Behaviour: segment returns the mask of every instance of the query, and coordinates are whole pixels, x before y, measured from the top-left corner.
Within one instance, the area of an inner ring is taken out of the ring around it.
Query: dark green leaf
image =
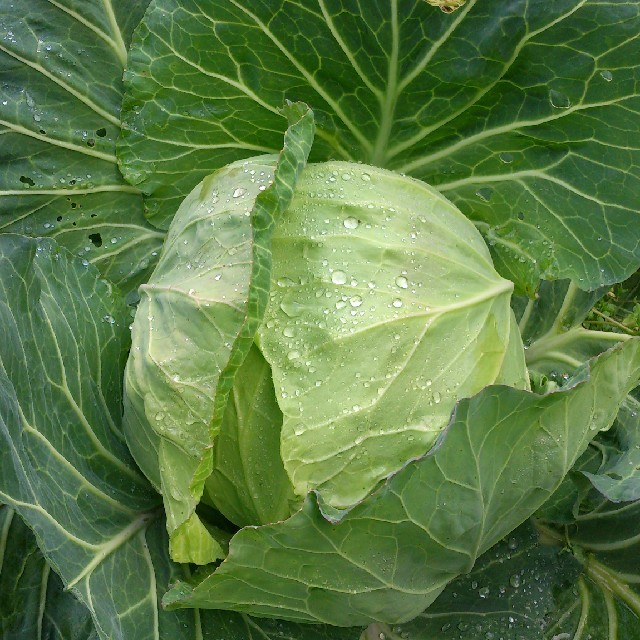
[[[595,508],[578,515],[575,526],[559,532],[548,531],[549,535],[555,537],[559,544],[567,544],[575,556],[583,565],[583,573],[576,583],[566,589],[560,595],[560,603],[548,626],[545,636],[546,640],[570,640],[576,637],[589,637],[593,640],[639,640],[640,630],[640,501],[616,505],[601,499]]]
[[[386,640],[466,640],[472,638],[479,640],[541,640],[548,613],[555,610],[555,594],[560,588],[573,584],[581,569],[580,565],[569,553],[564,553],[555,545],[541,544],[531,524],[527,523],[513,532],[505,539],[482,555],[470,573],[453,581],[427,610],[409,623],[399,626],[371,625],[362,640],[379,640],[381,631]]]
[[[590,292],[580,290],[576,284],[567,281],[546,282],[542,281],[535,298],[530,300],[524,305],[517,301],[520,331],[526,348],[526,361],[529,368],[561,385],[582,365],[589,359],[603,352],[616,343],[629,339],[628,334],[589,330],[583,327],[582,323],[595,303],[604,293],[603,289]]]
[[[0,594],[0,635],[5,640],[96,640],[97,636],[89,611],[69,592],[65,592],[59,578],[49,567],[36,544],[35,537],[14,510],[6,506],[0,506]]]
[[[208,173],[231,160],[277,149],[285,123],[277,111],[285,98],[306,101],[316,112],[318,131],[312,160],[340,159],[360,161],[410,174],[436,186],[479,226],[492,246],[498,270],[531,295],[541,277],[574,279],[585,290],[629,276],[640,264],[640,232],[635,221],[640,187],[640,75],[635,61],[640,55],[640,7],[635,3],[603,3],[598,0],[472,0],[450,17],[417,0],[309,0],[266,2],[259,0],[154,0],[137,33],[130,56],[124,112],[126,127],[119,152],[126,177],[150,195],[150,215],[156,224],[166,225],[181,198]]]
[[[622,405],[610,434],[606,434],[598,443],[604,455],[603,461],[597,472],[583,471],[595,488],[609,500],[613,502],[627,502],[640,500],[640,402],[638,398],[640,390],[636,390],[635,395],[631,394],[627,397]]]
[[[102,637],[112,639],[136,637],[142,639],[153,638],[157,607],[156,597],[148,597],[155,579],[143,533],[157,515],[158,498],[134,466],[120,431],[122,371],[129,343],[129,311],[119,294],[91,268],[48,239],[30,239],[13,235],[0,236],[0,438],[0,499],[13,507],[35,532],[42,551],[64,582],[89,607]]]
[[[112,4],[110,0],[13,0],[0,6],[0,127],[0,231],[53,237],[61,244],[97,266],[104,276],[128,290],[144,280],[162,241],[162,235],[144,220],[141,192],[124,181],[117,167],[115,147],[120,130],[120,113],[123,69],[126,62],[126,47],[134,27],[143,15],[146,1],[122,0]]]

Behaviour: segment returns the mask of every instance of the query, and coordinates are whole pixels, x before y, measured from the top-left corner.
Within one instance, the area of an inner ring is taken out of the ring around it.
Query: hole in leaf
[[[103,240],[102,242],[102,237],[100,233],[92,233],[94,234],[89,234],[88,239],[92,242],[94,246],[98,247],[102,246]]]
[[[95,133],[98,137],[105,137],[107,132],[106,133],[106,128],[100,128],[96,130]]]
[[[35,186],[35,182],[30,178],[26,176],[20,176],[19,180],[24,184],[28,184],[30,186]]]
[[[94,147],[95,145],[95,141],[93,138],[89,138],[86,143],[88,147]]]
[[[62,216],[57,216],[56,220],[59,222],[62,221],[63,217],[62,219]]]

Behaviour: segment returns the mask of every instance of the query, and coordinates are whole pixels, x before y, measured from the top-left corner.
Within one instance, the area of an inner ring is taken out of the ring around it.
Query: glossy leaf
[[[129,343],[129,311],[118,293],[91,268],[49,240],[7,235],[0,237],[0,436],[0,499],[14,508],[36,533],[42,551],[64,582],[89,608],[103,638],[154,638],[154,628],[147,621],[157,619],[157,601],[148,595],[154,580],[143,532],[157,516],[158,499],[133,464],[120,429],[122,371]]]
[[[540,278],[571,278],[586,290],[624,279],[640,264],[640,234],[635,220],[640,186],[639,75],[634,61],[640,54],[640,9],[637,4],[574,0],[471,0],[452,16],[436,11],[425,2],[413,0],[302,0],[297,2],[250,0],[154,0],[138,30],[130,55],[124,113],[126,128],[119,152],[126,178],[149,194],[150,219],[163,226],[170,219],[180,198],[207,174],[232,160],[276,149],[285,124],[277,110],[285,98],[306,101],[315,111],[319,130],[312,160],[338,159],[360,161],[406,173],[436,186],[478,225],[492,246],[499,272],[531,295]]]
[[[367,629],[361,640],[380,640],[380,633],[388,640],[464,640],[471,638],[482,640],[540,640],[549,614],[555,611],[557,592],[574,583],[581,570],[580,564],[568,553],[563,553],[558,546],[540,543],[538,535],[530,523],[526,523],[481,556],[471,572],[452,582],[426,611],[407,624],[395,626],[374,624]]]
[[[142,16],[147,3],[134,1],[70,0],[13,0],[0,6],[0,31],[4,34],[0,43],[0,113],[0,231],[50,237],[98,267],[102,274],[128,291],[145,279],[164,236],[144,220],[141,192],[124,181],[117,167],[115,147],[120,130],[120,109],[122,97],[122,75],[126,60],[126,49],[133,29]]]
[[[224,556],[223,548],[195,513],[206,479],[212,471],[212,444],[218,433],[235,374],[250,349],[267,302],[271,267],[270,241],[276,219],[290,203],[297,178],[305,163],[313,137],[313,114],[303,105],[289,105],[286,112],[291,121],[280,157],[263,157],[232,164],[206,179],[183,203],[170,229],[158,265],[148,283],[140,287],[142,297],[133,327],[132,349],[125,376],[124,422],[129,446],[144,472],[163,495],[171,542],[171,555],[177,561],[205,564]]]
[[[215,572],[195,582],[179,584],[164,597],[167,605],[223,608],[298,621],[322,621],[337,625],[377,622],[400,623],[411,619],[431,604],[451,580],[471,569],[476,558],[536,511],[557,487],[596,432],[611,426],[621,401],[640,378],[640,340],[633,340],[614,348],[589,363],[564,390],[543,396],[504,387],[489,387],[470,400],[461,400],[447,430],[431,454],[409,464],[375,493],[339,519],[326,520],[313,496],[309,496],[302,510],[283,523],[241,530],[231,541],[229,556]]]
[[[588,292],[580,290],[575,284],[568,281],[541,282],[536,297],[523,303],[522,299],[516,301],[517,315],[519,319],[519,328],[526,346],[526,361],[529,368],[561,385],[582,365],[589,359],[605,351],[616,343],[629,339],[629,335],[625,334],[585,329],[582,324],[593,306],[603,296],[604,290]]]
[[[561,545],[569,545],[569,550],[583,565],[582,574],[576,582],[567,586],[560,594],[558,606],[547,626],[545,640],[572,638],[580,634],[598,640],[637,640],[640,636],[640,567],[638,546],[640,538],[640,501],[615,505],[600,497],[592,506],[577,517],[575,525],[563,531],[547,531]]]
[[[297,494],[304,497],[312,488],[321,493],[324,501],[336,507],[349,507],[365,497],[379,481],[403,466],[407,460],[425,454],[447,423],[457,399],[470,396],[498,380],[510,385],[527,385],[523,351],[517,331],[511,336],[511,313],[509,302],[514,285],[496,274],[487,248],[477,230],[454,206],[426,184],[369,166],[336,162],[310,165],[300,179],[293,202],[274,232],[272,290],[264,321],[259,330],[261,348],[272,369],[279,404],[284,414],[280,453]],[[503,376],[507,355],[514,361],[512,375]],[[387,346],[372,354],[371,344]],[[513,336],[513,351],[507,348]]]
[[[636,389],[635,393],[628,396],[622,405],[611,433],[597,443],[603,455],[603,460],[599,469],[593,473],[587,470],[583,472],[597,490],[611,502],[627,502],[640,500],[640,402],[638,398],[640,394],[640,389]]]

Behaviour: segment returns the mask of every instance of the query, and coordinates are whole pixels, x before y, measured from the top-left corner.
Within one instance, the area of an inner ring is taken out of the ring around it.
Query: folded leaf
[[[434,450],[422,459],[412,462],[386,482],[384,486],[336,522],[325,520],[314,497],[310,495],[301,511],[283,523],[242,530],[232,539],[228,558],[215,572],[199,581],[179,584],[164,597],[167,605],[221,608],[300,621],[320,621],[343,626],[375,622],[398,623],[412,619],[431,604],[453,578],[472,569],[475,559],[531,515],[553,492],[597,431],[609,428],[624,397],[640,378],[640,339],[634,339],[609,351],[590,362],[564,390],[544,396],[505,387],[488,387],[472,399],[460,401],[448,429]]]
[[[171,542],[171,555],[176,561],[203,564],[221,558],[225,553],[195,512],[206,479],[213,469],[212,446],[220,427],[234,377],[250,349],[267,302],[271,264],[271,237],[276,219],[289,205],[297,178],[306,161],[313,137],[313,114],[305,105],[289,105],[285,111],[291,122],[280,157],[263,157],[230,165],[205,180],[189,195],[176,214],[157,266],[149,282],[140,288],[141,296],[132,333],[132,348],[125,375],[124,425],[128,443],[138,464],[163,496]]]

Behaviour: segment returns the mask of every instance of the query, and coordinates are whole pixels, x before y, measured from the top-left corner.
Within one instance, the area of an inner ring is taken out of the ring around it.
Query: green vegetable
[[[3,639],[110,640],[567,640],[633,640],[640,629],[640,300],[640,150],[640,4],[591,0],[144,0],[11,0],[0,5],[0,635]]]

